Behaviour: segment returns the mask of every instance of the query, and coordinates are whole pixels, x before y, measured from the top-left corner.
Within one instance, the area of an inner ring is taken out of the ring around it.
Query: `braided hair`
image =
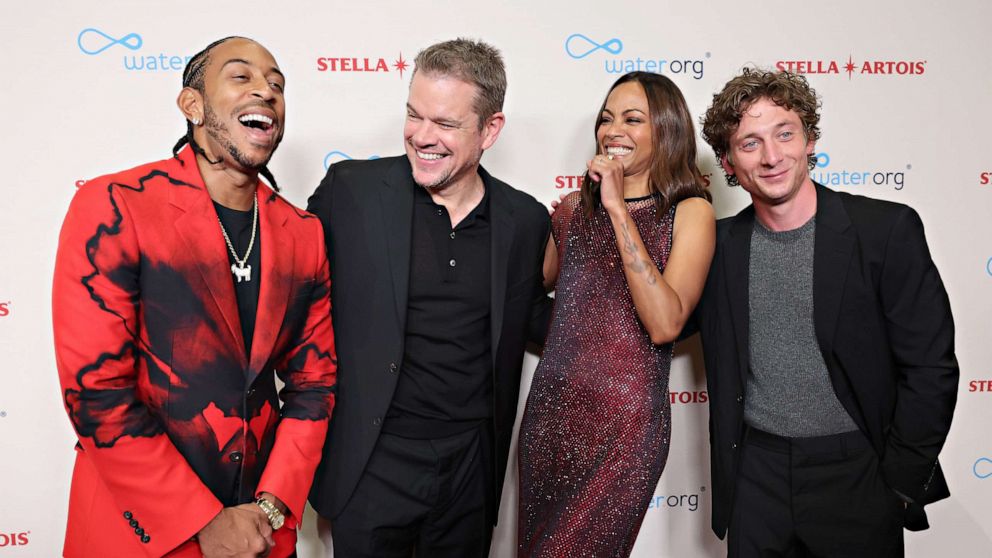
[[[239,36],[228,36],[211,43],[202,50],[191,57],[183,72],[183,87],[189,87],[203,94],[205,92],[204,81],[205,70],[209,63],[211,51],[217,46],[233,39],[252,40]],[[204,150],[195,140],[193,134],[193,124],[187,119],[186,124],[186,134],[179,139],[172,150],[174,158],[179,159],[178,152],[188,143],[193,152],[201,156],[210,164],[219,164],[220,160],[211,160]],[[276,192],[280,190],[272,173],[264,164],[259,172]]]

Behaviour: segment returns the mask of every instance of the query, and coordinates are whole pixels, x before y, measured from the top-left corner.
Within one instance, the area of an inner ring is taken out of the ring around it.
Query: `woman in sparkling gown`
[[[581,191],[566,196],[553,215],[553,232],[545,262],[546,287],[556,289],[555,309],[545,349],[533,381],[519,435],[520,491],[518,557],[628,557],[668,456],[671,417],[668,384],[673,344],[700,296],[715,246],[714,213],[696,163],[696,140],[692,120],[681,92],[666,76],[635,71],[620,78],[611,88],[595,123],[597,154],[589,163]]]

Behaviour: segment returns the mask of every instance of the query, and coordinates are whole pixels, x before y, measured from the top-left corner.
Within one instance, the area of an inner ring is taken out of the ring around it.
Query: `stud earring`
[[[199,126],[201,121],[200,120],[199,118],[194,117],[191,121],[194,126]]]

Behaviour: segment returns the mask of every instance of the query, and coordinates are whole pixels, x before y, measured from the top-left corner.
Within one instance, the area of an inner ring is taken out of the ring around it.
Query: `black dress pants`
[[[878,456],[860,431],[812,438],[786,438],[749,428],[743,446],[728,537],[728,557],[733,558],[811,557],[834,558],[897,558],[903,556],[903,501],[881,478]]]
[[[488,426],[440,439],[410,439],[382,432],[354,493],[340,515],[330,521],[335,558],[484,558],[488,555],[493,526],[486,512],[487,498],[490,493],[491,464],[485,444],[489,443]]]

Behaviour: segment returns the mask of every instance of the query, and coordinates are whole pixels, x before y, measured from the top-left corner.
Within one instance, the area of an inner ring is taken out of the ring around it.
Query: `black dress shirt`
[[[382,431],[406,437],[419,439],[445,437],[476,427],[492,417],[492,366],[490,332],[491,280],[491,245],[488,186],[479,205],[452,229],[448,210],[434,202],[424,188],[416,187],[411,242],[411,259],[404,360],[391,406]]]

